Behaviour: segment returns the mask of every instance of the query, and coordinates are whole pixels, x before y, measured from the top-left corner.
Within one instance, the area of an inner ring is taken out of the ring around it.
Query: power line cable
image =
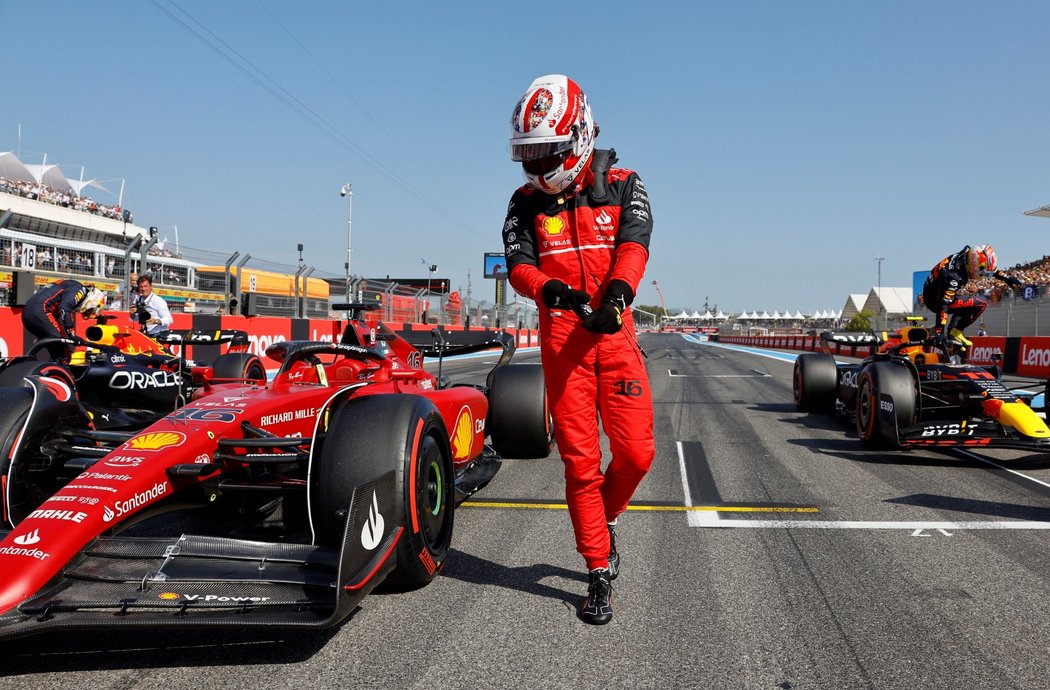
[[[467,228],[478,235],[482,233],[431,199],[384,165],[364,149],[266,74],[172,0],[168,2],[214,39],[210,39],[156,0],[151,0],[151,3],[202,43],[229,63],[242,74],[292,110],[311,126],[340,146],[361,159],[404,191],[429,206],[461,229]]]

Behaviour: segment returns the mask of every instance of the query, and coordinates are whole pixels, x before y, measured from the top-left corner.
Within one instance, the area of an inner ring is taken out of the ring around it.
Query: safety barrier
[[[1050,378],[1050,337],[1043,336],[1004,337],[1000,336],[972,336],[973,347],[968,360],[971,364],[992,365],[996,354],[1002,354],[1000,365],[1005,373],[1041,379]],[[737,336],[720,334],[710,339],[724,343],[776,349],[807,351],[829,351],[833,356],[866,357],[873,353],[873,346],[861,343],[823,341],[827,348],[822,347],[820,336],[801,335]]]

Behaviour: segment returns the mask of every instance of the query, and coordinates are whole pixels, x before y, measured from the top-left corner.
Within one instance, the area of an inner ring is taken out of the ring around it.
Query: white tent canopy
[[[49,187],[56,191],[69,192],[73,190],[68,180],[57,165],[39,165],[32,164],[24,166],[31,173],[36,181]]]
[[[84,188],[93,187],[113,195],[98,179],[81,180],[68,178],[56,164],[25,164],[12,152],[0,152],[0,176],[9,180],[43,184],[55,190],[83,195]]]
[[[0,155],[0,176],[8,180],[31,182],[36,181],[31,173],[12,152],[2,152]]]

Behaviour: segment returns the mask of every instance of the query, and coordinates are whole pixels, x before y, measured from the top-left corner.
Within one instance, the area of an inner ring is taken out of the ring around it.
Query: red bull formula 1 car
[[[144,429],[130,433],[95,429],[85,420],[74,389],[60,377],[26,376],[27,386],[0,389],[0,481],[4,519],[14,527],[0,533],[0,639],[59,629],[178,626],[328,626],[340,621],[379,583],[410,589],[427,583],[445,566],[453,533],[454,506],[493,478],[502,457],[545,458],[552,449],[552,427],[540,365],[510,364],[514,339],[504,332],[481,342],[452,344],[438,330],[432,344],[413,346],[381,324],[371,329],[354,317],[338,342],[280,342],[266,351],[281,367],[271,383],[206,383],[204,393]],[[503,353],[483,385],[454,385],[422,368],[423,357],[464,353],[500,347]],[[197,524],[196,532],[181,531],[184,524]]]
[[[912,325],[900,329],[884,340],[871,336],[877,352],[858,363],[839,363],[828,353],[804,353],[796,359],[793,376],[794,403],[801,412],[841,412],[853,417],[861,440],[867,447],[893,449],[921,447],[997,447],[1050,452],[1050,427],[1031,405],[1033,394],[1009,390],[1002,381],[998,366],[985,367],[958,363],[958,357],[925,328]]]
[[[262,360],[248,351],[247,332],[239,330],[171,330],[156,340],[132,328],[106,324],[103,316],[100,323],[85,328],[86,338],[39,340],[22,356],[0,361],[0,387],[24,387],[26,377],[44,376],[61,380],[76,390],[76,396],[96,429],[141,429],[164,416],[202,391],[205,381],[266,381],[266,373]],[[205,349],[218,350],[221,344],[227,349],[206,361],[189,357]],[[49,360],[38,360],[40,353],[66,350],[66,356]]]

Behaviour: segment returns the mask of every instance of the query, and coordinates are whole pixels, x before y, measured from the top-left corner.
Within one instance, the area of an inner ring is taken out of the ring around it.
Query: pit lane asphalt
[[[656,414],[657,460],[618,529],[623,565],[614,593],[615,618],[608,626],[594,628],[578,622],[572,610],[586,586],[566,511],[560,509],[563,487],[559,460],[507,461],[493,482],[457,512],[453,555],[447,568],[431,585],[411,593],[369,596],[350,620],[328,632],[64,634],[0,643],[0,687],[185,688],[215,687],[568,688],[1043,688],[1050,663],[1050,597],[1046,597],[1050,528],[1050,489],[1026,477],[1050,483],[1050,463],[1043,457],[1003,451],[994,458],[1017,475],[974,460],[927,452],[891,453],[863,451],[850,425],[828,417],[797,413],[791,401],[791,362],[699,343],[675,334],[643,334]],[[480,380],[495,359],[481,358],[444,365],[453,380]]]

